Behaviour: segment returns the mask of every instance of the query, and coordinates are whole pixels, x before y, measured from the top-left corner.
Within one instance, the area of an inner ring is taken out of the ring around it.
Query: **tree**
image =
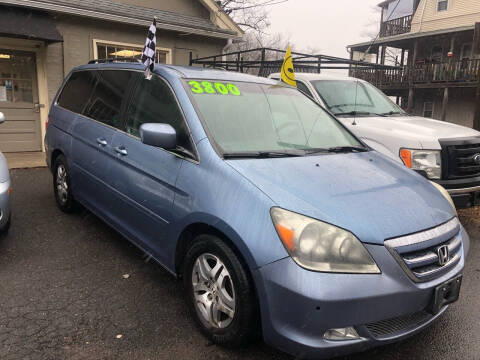
[[[217,2],[224,12],[232,17],[237,23],[241,27],[247,32],[255,32],[261,34],[265,34],[266,29],[270,26],[268,15],[268,7],[286,2],[289,0],[219,0]]]

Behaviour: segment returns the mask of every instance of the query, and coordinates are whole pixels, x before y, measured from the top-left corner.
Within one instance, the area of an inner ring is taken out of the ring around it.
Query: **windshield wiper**
[[[338,153],[347,152],[364,152],[368,151],[368,149],[364,147],[354,146],[337,146],[339,147],[334,147],[328,148],[328,152]]]
[[[334,113],[334,115],[339,116],[347,116],[366,115],[373,115],[378,116],[385,117],[388,115],[375,113],[370,112],[358,111],[351,111],[349,112],[338,112]]]
[[[380,114],[381,115],[385,116],[389,116],[398,114],[402,115],[406,113],[398,111],[391,111],[389,112],[388,112]]]
[[[305,156],[306,152],[304,151],[261,151],[257,152],[240,152],[224,153],[223,156],[224,159],[247,158],[269,158],[292,157],[298,157]]]

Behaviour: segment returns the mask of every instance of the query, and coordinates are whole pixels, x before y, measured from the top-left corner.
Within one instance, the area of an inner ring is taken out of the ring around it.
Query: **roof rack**
[[[129,62],[142,63],[140,59],[133,57],[123,57],[119,58],[115,58],[99,59],[94,59],[89,61],[88,64],[113,63],[125,63]]]
[[[190,66],[195,65],[200,65],[207,68],[221,68],[225,70],[253,74],[267,78],[270,74],[280,72],[283,63],[285,51],[283,50],[268,48],[258,48],[254,49],[234,52],[193,59],[192,53],[190,51]],[[398,69],[398,67],[378,64],[350,59],[336,57],[325,55],[317,55],[292,52],[292,56],[295,72],[302,73],[321,73],[321,70],[328,69],[350,70],[355,69],[376,69],[389,70]]]

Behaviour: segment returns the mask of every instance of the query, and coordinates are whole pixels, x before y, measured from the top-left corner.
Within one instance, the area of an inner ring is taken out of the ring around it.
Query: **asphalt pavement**
[[[0,240],[0,359],[209,359],[292,359],[288,356],[259,342],[242,349],[228,350],[213,345],[200,334],[188,313],[184,301],[182,287],[167,271],[148,259],[125,239],[86,210],[73,215],[62,214],[54,204],[51,175],[47,169],[12,170],[14,214],[9,234]],[[434,325],[416,336],[405,341],[352,356],[344,359],[480,359],[480,248],[480,210],[462,211],[460,217],[472,239],[471,251],[464,274],[461,297]]]

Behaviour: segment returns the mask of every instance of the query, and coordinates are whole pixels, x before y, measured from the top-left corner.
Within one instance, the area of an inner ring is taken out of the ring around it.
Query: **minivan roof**
[[[181,78],[206,79],[228,81],[235,81],[252,82],[266,84],[275,84],[278,82],[271,79],[235,72],[216,69],[208,69],[200,67],[180,66],[161,64],[155,64],[154,73],[160,74],[162,70],[167,72],[174,76]],[[106,68],[140,70],[144,70],[145,66],[140,63],[118,63],[95,63],[78,66],[74,70],[98,69]]]

